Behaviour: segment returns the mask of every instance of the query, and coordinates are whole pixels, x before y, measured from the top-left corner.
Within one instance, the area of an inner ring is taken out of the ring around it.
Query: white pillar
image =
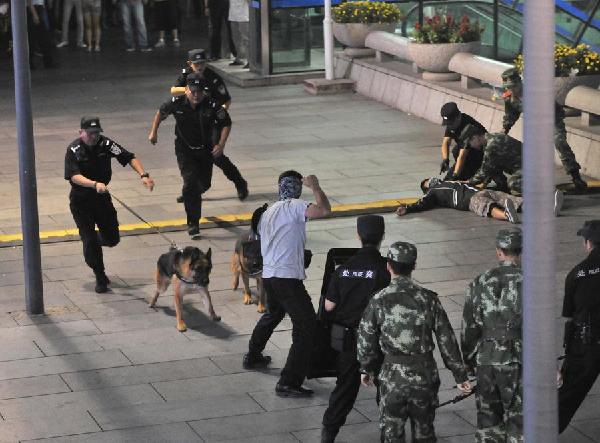
[[[333,21],[331,17],[331,0],[324,0],[324,17],[323,24],[324,42],[325,76],[326,80],[334,80],[334,75],[333,48],[334,48],[333,39]]]
[[[526,443],[556,443],[558,439],[558,425],[556,374],[557,330],[555,256],[556,231],[553,210],[553,194],[555,189],[553,128],[554,124],[554,61],[553,48],[555,39],[554,0],[526,0],[523,25],[525,66],[524,79],[524,132],[523,165],[525,209],[524,220],[524,251],[523,344],[524,438]]]

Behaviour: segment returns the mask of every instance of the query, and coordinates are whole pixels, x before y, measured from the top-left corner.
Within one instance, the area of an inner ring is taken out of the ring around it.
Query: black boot
[[[260,368],[264,368],[268,366],[271,361],[271,356],[263,356],[262,354],[258,354],[246,353],[243,358],[243,368],[247,370],[251,369]]]
[[[324,426],[323,425],[321,432],[321,443],[334,443],[339,430],[335,430],[335,431]]]
[[[581,177],[580,172],[577,170],[570,173],[572,177],[572,180],[576,190],[579,191],[583,191],[587,189],[587,184]]]
[[[236,186],[237,192],[238,197],[240,201],[243,201],[248,197],[249,193],[247,182],[244,180],[243,182],[238,185],[240,186]]]
[[[108,290],[108,285],[110,281],[103,270],[101,271],[94,271],[95,277],[96,279],[95,292],[100,293],[106,293]]]

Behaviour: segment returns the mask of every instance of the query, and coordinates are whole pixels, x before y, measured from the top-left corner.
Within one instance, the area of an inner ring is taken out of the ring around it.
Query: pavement
[[[79,241],[60,241],[41,245],[46,316],[28,316],[24,310],[22,248],[0,247],[0,442],[45,440],[55,442],[318,442],[321,419],[334,381],[328,378],[306,382],[316,393],[311,399],[280,399],[273,390],[291,342],[291,324],[286,318],[270,339],[266,353],[274,357],[271,369],[261,372],[244,371],[241,364],[251,331],[259,317],[255,306],[242,305],[242,292],[232,290],[229,262],[237,237],[245,228],[230,224],[202,230],[202,240],[193,243],[184,232],[171,232],[167,235],[181,246],[192,244],[214,251],[210,289],[220,323],[210,321],[198,295],[186,296],[184,313],[189,330],[177,333],[171,296],[160,297],[156,309],[147,308],[156,260],[169,246],[159,234],[127,235],[117,247],[104,251],[112,292],[95,294],[92,273],[84,264]],[[233,185],[217,170],[205,203],[205,216],[246,213],[276,197],[276,176],[285,168],[316,174],[335,205],[418,197],[420,179],[438,171],[441,128],[352,93],[333,96],[308,96],[299,85],[249,89],[231,88],[233,129],[226,151],[248,180],[252,194],[246,202],[238,202]],[[168,88],[177,72],[182,50],[133,55],[137,68],[122,60],[127,55],[114,51],[98,55],[66,53],[64,71],[34,71],[33,81],[38,189],[41,230],[68,229],[74,226],[67,205],[68,184],[62,177],[65,146],[75,138],[81,114],[98,114],[108,135],[136,153],[158,183],[153,194],[144,190],[134,172],[115,166],[111,191],[150,221],[183,218],[183,208],[174,201],[182,187],[173,153],[173,121],[162,124],[157,148],[146,143],[147,132],[156,107],[168,97]],[[456,331],[459,327],[467,282],[495,263],[494,234],[508,224],[457,211],[441,209],[399,218],[386,213],[386,236],[383,249],[398,239],[415,243],[420,251],[414,279],[438,293]],[[557,220],[556,252],[557,258],[556,292],[557,356],[560,351],[562,288],[566,272],[585,257],[575,230],[600,212],[600,195],[567,196],[563,213]],[[0,172],[0,228],[5,236],[19,231],[18,173],[14,114],[9,81],[1,82],[0,148],[4,164]],[[315,305],[318,301],[326,253],[332,247],[357,247],[354,216],[308,222],[307,231],[308,247],[315,253],[305,283]],[[441,443],[473,442],[476,417],[473,398],[438,410],[435,429]],[[378,442],[378,413],[373,390],[363,388],[339,438],[340,442]],[[600,383],[596,383],[560,442],[600,442]],[[437,355],[442,383],[440,401],[454,397],[453,380]],[[138,222],[126,209],[116,206],[122,224]]]

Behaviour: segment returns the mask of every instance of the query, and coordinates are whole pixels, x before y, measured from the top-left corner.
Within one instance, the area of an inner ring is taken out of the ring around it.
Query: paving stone
[[[181,380],[219,374],[223,372],[208,358],[194,359],[119,367],[69,373],[62,374],[62,379],[75,391],[116,386],[132,385],[172,380]]]
[[[135,443],[139,442],[154,443],[162,443],[166,442],[181,443],[203,442],[186,423],[173,423],[164,425],[152,426],[129,429],[90,433],[73,436],[60,437],[45,439],[48,443],[111,443],[115,442],[124,443]]]
[[[249,438],[278,433],[298,431],[319,428],[325,408],[320,406],[252,414],[235,417],[229,417],[189,422],[193,429],[204,439],[210,441],[218,441],[237,438]],[[354,412],[350,412],[347,419],[348,424],[365,422],[365,418]]]
[[[90,432],[97,432],[101,430],[90,415],[85,411],[76,411],[70,410],[66,412],[56,411],[51,415],[35,417],[31,419],[24,419],[0,421],[0,441],[9,442],[45,438],[64,435],[80,434]]]
[[[129,360],[120,352],[116,350],[108,350],[110,351],[92,352],[81,354],[75,354],[63,356],[56,356],[4,362],[0,362],[0,380],[55,374],[66,372],[74,372],[86,370],[120,366],[126,366],[131,364]]]
[[[34,340],[39,339],[46,339],[61,338],[77,336],[93,335],[100,332],[90,320],[82,320],[78,321],[64,322],[59,323],[35,325],[12,328],[6,328],[2,330],[3,341],[7,342],[28,339]]]
[[[36,396],[66,392],[70,392],[70,389],[58,375],[47,375],[49,376],[30,377],[26,378],[14,379],[0,381],[0,399],[4,399]]]
[[[164,401],[149,384],[108,388],[73,392],[52,394],[40,396],[7,400],[0,401],[0,412],[6,420],[17,420],[23,417],[44,417],[52,414],[57,410],[64,411],[71,410],[75,412],[80,410],[97,409],[112,407],[117,408],[137,405]]]
[[[35,340],[35,344],[41,349],[45,356],[53,356],[69,354],[74,354],[88,352],[101,351],[105,349],[95,341],[95,336],[79,336],[77,337],[70,337],[62,339],[45,339],[39,338]]]
[[[237,439],[225,440],[218,440],[222,443],[297,443],[299,440],[290,433],[276,433],[278,434],[264,435],[254,437]]]
[[[91,409],[90,413],[103,430],[108,430],[197,420],[220,417],[234,418],[247,416],[249,414],[260,412],[261,408],[247,395],[223,395],[225,396],[207,397],[190,401],[181,401],[162,403],[144,404],[134,408]]]
[[[0,361],[5,361],[25,359],[40,357],[43,357],[44,355],[32,340],[19,340],[18,341],[6,343],[2,345],[2,352],[0,355]]]

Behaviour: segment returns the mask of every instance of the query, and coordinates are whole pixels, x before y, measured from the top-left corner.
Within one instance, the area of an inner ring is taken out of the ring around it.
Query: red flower
[[[415,23],[414,28],[416,29],[414,30],[420,31],[421,29],[421,24],[419,23]]]
[[[448,26],[452,26],[453,22],[453,17],[451,15],[447,15],[446,18],[446,23]]]
[[[464,23],[469,23],[469,21],[470,21],[468,16],[467,15],[463,15],[461,19],[461,24]]]
[[[424,20],[426,20],[426,24],[431,25],[433,24],[433,20],[430,18],[428,17]]]
[[[441,17],[439,15],[435,15],[433,18],[433,22],[436,24],[440,24],[441,22]]]

